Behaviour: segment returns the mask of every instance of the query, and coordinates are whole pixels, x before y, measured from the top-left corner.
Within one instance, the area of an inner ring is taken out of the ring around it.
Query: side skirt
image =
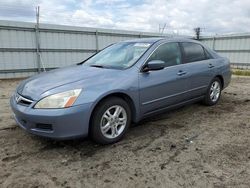
[[[155,115],[161,113],[175,109],[186,105],[195,103],[196,102],[200,101],[204,99],[204,96],[199,96],[201,97],[197,97],[183,102],[176,104],[172,105],[159,109],[152,111],[149,112],[143,115],[142,119]]]

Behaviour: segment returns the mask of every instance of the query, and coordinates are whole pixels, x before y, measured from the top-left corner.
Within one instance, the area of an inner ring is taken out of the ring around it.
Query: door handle
[[[215,66],[213,64],[209,64],[208,68],[213,68]]]
[[[186,74],[188,72],[180,70],[177,74],[177,75],[181,76]]]

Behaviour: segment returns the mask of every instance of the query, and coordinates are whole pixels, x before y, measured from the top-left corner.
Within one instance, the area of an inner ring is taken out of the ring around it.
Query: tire
[[[131,111],[129,106],[126,101],[118,97],[109,97],[111,98],[104,99],[95,109],[92,116],[90,126],[90,135],[93,141],[100,144],[111,144],[120,141],[127,131],[129,126],[130,126],[131,120]]]
[[[222,87],[221,80],[217,77],[215,77],[211,82],[208,88],[203,102],[205,105],[210,106],[217,104],[219,100],[221,95]],[[211,93],[214,91],[214,94]],[[216,88],[215,90],[212,88]]]

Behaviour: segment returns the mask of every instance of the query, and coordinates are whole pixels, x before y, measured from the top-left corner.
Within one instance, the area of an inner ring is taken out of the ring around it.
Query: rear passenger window
[[[185,42],[187,43],[182,43],[183,48],[185,55],[185,63],[193,62],[198,61],[204,60],[207,59],[206,55],[202,46],[198,44],[189,42]]]
[[[165,62],[165,67],[181,64],[181,53],[180,48],[178,43],[165,43],[167,44],[163,44],[157,48],[153,54],[150,57],[147,62],[154,60],[160,60]]]

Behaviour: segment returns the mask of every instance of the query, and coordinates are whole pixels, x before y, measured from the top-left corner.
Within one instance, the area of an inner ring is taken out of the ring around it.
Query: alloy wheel
[[[210,92],[210,98],[212,102],[216,102],[219,98],[221,90],[220,83],[218,81],[214,81],[211,85]]]
[[[124,130],[126,126],[127,122],[127,115],[126,111],[122,106],[118,105],[113,105],[115,106],[112,106],[105,111],[101,119],[100,125],[103,136],[109,139],[112,139],[118,137]]]

